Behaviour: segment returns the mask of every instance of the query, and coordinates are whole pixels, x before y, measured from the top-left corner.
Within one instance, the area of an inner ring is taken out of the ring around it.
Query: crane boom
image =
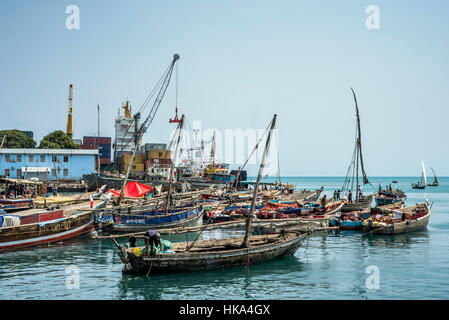
[[[164,79],[160,89],[153,105],[152,109],[151,109],[149,114],[145,120],[142,124],[140,128],[141,133],[140,134],[141,136],[145,133],[149,126],[151,124],[163,98],[170,82],[172,73],[176,62],[180,58],[178,54],[175,54],[172,61],[168,71]]]
[[[69,87],[68,105],[67,124],[66,132],[68,136],[70,136],[72,139],[73,133],[73,84],[70,84]]]
[[[168,70],[165,75],[164,79],[155,101],[149,114],[138,130],[136,130],[134,138],[135,144],[133,152],[123,182],[121,192],[118,201],[119,205],[123,198],[124,190],[126,186],[130,171],[131,167],[133,161],[143,135],[151,124],[163,98],[170,82],[171,77],[175,63],[180,58],[178,54],[175,54]],[[140,117],[140,112],[135,115],[135,122],[136,128]]]

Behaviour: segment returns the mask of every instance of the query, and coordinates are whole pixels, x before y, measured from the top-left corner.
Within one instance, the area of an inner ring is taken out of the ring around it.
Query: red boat
[[[74,238],[93,230],[93,225],[94,215],[93,211],[86,211],[80,212],[58,209],[49,210],[45,209],[30,209],[10,214],[4,214],[0,215],[0,252],[2,251],[33,246],[55,242]],[[77,210],[81,209],[79,205]]]
[[[8,212],[10,212],[22,210],[33,207],[33,203],[32,199],[27,198],[15,199],[5,198],[7,199],[0,199],[0,209],[2,209]]]

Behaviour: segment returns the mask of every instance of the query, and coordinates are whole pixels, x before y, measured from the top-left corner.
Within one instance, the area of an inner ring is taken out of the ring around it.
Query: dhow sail
[[[425,186],[427,185],[427,181],[425,168],[424,164],[423,159],[421,159],[422,163],[422,174],[421,183],[424,187]]]

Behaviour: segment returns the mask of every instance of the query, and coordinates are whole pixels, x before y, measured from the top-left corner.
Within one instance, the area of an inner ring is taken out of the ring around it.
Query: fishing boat
[[[118,214],[111,214],[106,211],[96,214],[96,222],[102,224],[102,232],[111,234],[122,233],[129,233],[145,231],[152,229],[156,230],[161,229],[188,227],[194,227],[202,225],[203,217],[203,209],[201,205],[193,207],[166,211],[143,211],[139,213],[127,214],[128,213]]]
[[[256,236],[252,236],[252,223],[254,206],[259,185],[268,151],[271,135],[275,125],[277,115],[274,115],[268,135],[254,192],[250,211],[246,220],[245,236],[220,240],[208,240],[196,241],[198,237],[191,243],[175,243],[172,250],[154,255],[150,252],[148,247],[131,248],[127,249],[113,240],[118,248],[118,254],[124,264],[122,272],[134,274],[167,273],[194,271],[228,267],[269,260],[287,255],[294,254],[308,234],[303,232],[294,232],[286,231],[275,234]]]
[[[363,224],[362,229],[365,233],[384,234],[388,235],[405,233],[424,229],[427,227],[431,212],[431,207],[426,199],[425,203],[414,205],[416,206],[406,207],[401,209],[389,210],[382,215],[371,216],[371,218],[366,219]]]
[[[61,209],[60,208],[48,209],[30,209],[17,212],[13,214],[0,214],[0,252],[8,250],[17,249],[51,243],[74,238],[93,230],[94,213],[89,208],[90,204],[83,204]]]
[[[340,221],[339,225],[340,229],[345,230],[355,230],[362,229],[362,226],[364,219],[369,218],[371,209],[366,209],[362,211],[354,211],[347,213],[342,213],[340,217]]]
[[[375,194],[375,200],[376,206],[382,206],[391,204],[396,203],[404,202],[407,197],[404,191],[401,190],[397,188],[391,188],[391,186],[387,186],[387,189],[382,189],[380,185],[379,187],[379,191]]]
[[[429,184],[426,185],[428,186],[439,186],[439,182],[436,175],[434,170],[433,169],[432,167],[431,169],[434,175],[434,179],[433,183]]]
[[[347,202],[340,211],[342,212],[361,211],[371,207],[373,196],[372,194],[367,195],[363,195],[359,179],[359,169],[361,170],[361,174],[363,185],[370,184],[365,172],[362,153],[361,134],[361,129],[359,111],[357,100],[354,90],[351,88],[355,103],[356,115],[356,140],[353,154],[344,182],[342,189],[342,194],[346,194],[347,198]]]
[[[413,183],[412,186],[413,189],[425,189],[427,184],[427,180],[425,168],[424,163],[422,158],[421,160],[422,167],[422,171],[421,180],[417,182],[419,183]]]
[[[33,200],[29,198],[22,198],[14,199],[10,198],[6,198],[4,199],[0,199],[0,209],[1,209],[7,212],[14,212],[34,207],[33,206]]]

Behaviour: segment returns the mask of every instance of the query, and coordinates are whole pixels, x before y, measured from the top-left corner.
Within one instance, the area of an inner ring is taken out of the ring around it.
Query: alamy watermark
[[[184,128],[181,135],[180,150],[178,154],[177,161],[184,162],[190,161],[199,162],[203,161],[207,163],[211,154],[212,140],[214,140],[215,152],[215,161],[235,166],[242,166],[245,162],[249,165],[257,164],[262,158],[265,147],[266,140],[269,130],[256,128],[230,128],[222,130],[214,128],[210,128],[203,130],[200,120],[195,120],[192,123],[193,134]],[[278,129],[273,129],[271,135],[270,144],[264,169],[264,175],[268,175],[273,176],[278,174]],[[174,129],[169,140],[172,141],[176,132]],[[258,146],[255,151],[256,144]],[[212,138],[215,134],[215,139]]]
[[[366,266],[365,273],[369,275],[365,281],[365,285],[367,289],[376,290],[380,289],[380,271],[378,266],[374,265],[371,265],[367,267]]]
[[[365,21],[365,25],[367,29],[371,30],[376,29],[380,29],[380,10],[378,6],[376,5],[371,5],[367,6],[365,11],[368,15],[368,16]]]
[[[65,13],[69,15],[66,19],[65,24],[66,28],[70,30],[76,29],[76,30],[80,29],[80,10],[78,6],[76,5],[70,5],[66,7]]]
[[[77,265],[70,265],[66,267],[65,273],[68,275],[65,282],[66,286],[67,289],[71,290],[80,288],[80,271]]]

